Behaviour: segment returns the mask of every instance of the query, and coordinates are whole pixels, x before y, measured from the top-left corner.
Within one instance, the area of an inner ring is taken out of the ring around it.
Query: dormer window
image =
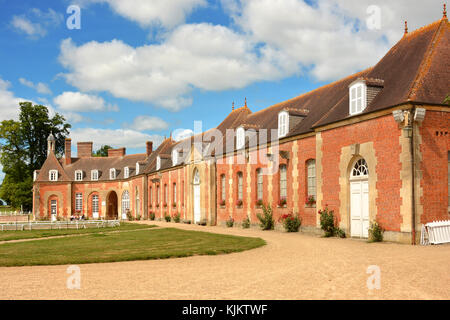
[[[33,181],[36,181],[39,173],[39,171],[35,170],[34,169],[33,177]]]
[[[83,172],[80,170],[76,170],[75,173],[75,181],[82,181],[83,179]]]
[[[366,85],[364,81],[359,80],[359,81],[354,82],[350,85],[349,90],[349,114],[352,115],[360,113],[366,108],[366,99],[367,89]]]
[[[129,169],[130,168],[126,167],[124,169],[124,178],[127,179],[129,178]]]
[[[242,127],[238,127],[236,131],[236,148],[239,149],[243,148],[245,145],[245,129]]]
[[[110,180],[112,180],[116,179],[116,170],[115,168],[111,168],[110,171]]]
[[[49,180],[52,181],[58,181],[58,171],[56,170],[50,170],[49,173]]]
[[[156,166],[156,170],[160,170],[161,166],[161,160],[160,156],[157,157]]]
[[[177,165],[178,161],[178,150],[173,150],[172,153],[172,160],[173,166]]]
[[[91,180],[94,181],[98,181],[99,177],[99,171],[97,170],[92,170],[91,173]]]
[[[284,111],[283,111],[278,114],[278,137],[280,138],[286,136],[289,130],[289,116],[288,112]]]
[[[137,161],[136,166],[136,175],[138,175],[140,171],[140,165]]]

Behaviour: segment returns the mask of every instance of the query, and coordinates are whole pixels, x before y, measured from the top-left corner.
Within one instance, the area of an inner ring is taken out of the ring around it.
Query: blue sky
[[[204,130],[217,126],[231,110],[232,101],[238,107],[243,105],[246,96],[251,111],[257,111],[373,65],[402,37],[403,21],[407,18],[410,31],[442,17],[442,1],[349,1],[255,0],[128,0],[20,1],[0,0],[0,120],[15,118],[19,101],[31,101],[48,106],[52,111],[65,115],[73,127],[71,134],[72,141],[94,141],[96,148],[105,143],[117,147],[126,146],[128,153],[143,152],[146,140],[153,140],[156,146],[165,136],[193,129],[193,120],[202,120]],[[79,6],[81,14],[81,29],[68,29],[66,22],[71,15],[66,12],[70,4]]]

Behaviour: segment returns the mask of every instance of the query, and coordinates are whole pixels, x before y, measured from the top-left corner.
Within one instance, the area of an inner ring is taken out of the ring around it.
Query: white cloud
[[[54,98],[54,102],[60,110],[68,112],[91,112],[114,111],[119,111],[119,109],[116,105],[112,105],[105,102],[103,98],[95,95],[91,95],[78,92],[69,92],[64,92],[60,95]]]
[[[143,115],[135,118],[132,124],[128,126],[127,124],[126,126],[134,129],[140,131],[141,131],[164,130],[168,128],[169,124],[160,118],[159,117],[155,117]]]
[[[109,145],[116,148],[120,147],[133,148],[144,148],[146,141],[153,141],[155,148],[163,141],[163,137],[159,135],[149,135],[135,130],[127,129],[113,129],[79,128],[71,130],[70,136],[75,143],[79,142],[92,141],[94,144],[94,149],[97,149],[103,145]]]
[[[64,40],[61,45],[60,63],[71,72],[64,75],[68,82],[82,91],[108,91],[114,96],[137,101],[151,102],[172,111],[176,111],[193,103],[189,93],[194,88],[209,90],[221,90],[242,88],[256,81],[280,79],[295,72],[297,68],[287,60],[285,55],[276,50],[263,46],[256,50],[249,39],[225,27],[206,24],[182,25],[174,30],[162,44],[148,45],[134,48],[119,40],[101,43],[93,41],[77,47],[70,39]]]
[[[173,140],[178,141],[182,140],[194,135],[194,132],[190,129],[185,129],[179,128],[181,129],[175,129],[177,130],[173,131],[172,136]]]
[[[47,33],[47,29],[50,27],[59,25],[64,19],[62,14],[56,12],[52,9],[48,9],[48,11],[44,12],[36,8],[30,10],[28,15],[14,15],[11,21],[11,26],[21,33],[24,33],[28,36],[33,39],[44,37]]]
[[[410,23],[410,31],[440,18],[439,10],[443,7],[439,0],[427,1],[417,1],[403,0],[399,1],[381,0],[376,4],[380,10],[381,26],[380,30],[369,30],[366,25],[366,21],[371,13],[367,13],[368,7],[374,3],[370,0],[351,0],[347,1],[327,0],[322,0],[311,6],[300,0],[222,0],[222,5],[233,18],[237,26],[256,41],[267,44],[270,48],[281,51],[286,54],[292,63],[296,63],[309,70],[316,79],[323,80],[333,80],[374,65],[386,52],[391,46],[401,38],[403,31],[403,21],[407,19],[415,23]]]
[[[34,89],[39,93],[44,94],[52,94],[52,92],[46,84],[41,82],[35,84],[31,81],[28,80],[24,78],[19,78],[19,82],[24,85]]]
[[[167,28],[171,28],[184,22],[186,18],[195,8],[205,6],[208,2],[205,0],[139,0],[129,0],[125,1],[121,0],[80,0],[80,4],[97,3],[101,2],[108,3],[114,12],[128,19],[138,23],[143,27],[147,27],[155,25],[159,25]]]
[[[20,110],[19,103],[20,102],[25,100],[21,98],[15,97],[14,93],[8,90],[11,85],[9,81],[6,81],[0,78],[0,121],[13,119],[17,121]]]

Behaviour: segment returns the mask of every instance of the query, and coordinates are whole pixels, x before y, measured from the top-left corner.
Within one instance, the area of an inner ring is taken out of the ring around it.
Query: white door
[[[368,237],[369,219],[369,190],[368,177],[369,173],[367,164],[364,159],[359,159],[354,165],[351,173],[350,182],[350,214],[351,218],[350,224],[352,237],[359,237],[366,238]]]
[[[56,221],[57,219],[57,201],[55,200],[51,200],[51,221]]]
[[[369,194],[368,181],[362,181],[352,181],[350,185],[351,195],[351,236],[354,237],[368,238],[369,218]]]
[[[200,185],[194,185],[194,223],[200,222],[201,217],[200,202]]]

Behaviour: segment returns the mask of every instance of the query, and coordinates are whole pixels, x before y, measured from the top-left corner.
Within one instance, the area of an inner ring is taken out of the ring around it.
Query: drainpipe
[[[413,116],[415,113],[415,109],[414,107],[411,111],[411,129],[410,134],[411,132],[410,142],[411,156],[412,162],[411,167],[412,173],[411,171],[412,177],[412,192],[411,196],[412,204],[412,214],[411,218],[412,230],[412,245],[416,244],[416,215],[415,192],[415,155],[414,132],[414,120]]]

